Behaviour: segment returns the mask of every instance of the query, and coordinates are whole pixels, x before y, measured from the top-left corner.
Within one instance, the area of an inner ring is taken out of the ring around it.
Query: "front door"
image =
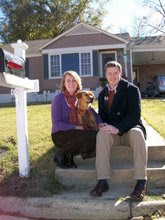
[[[114,61],[116,60],[116,56],[115,52],[111,53],[113,52],[109,53],[111,52],[108,53],[108,52],[104,53],[101,53],[102,68],[102,77],[105,78],[105,65],[107,62]]]

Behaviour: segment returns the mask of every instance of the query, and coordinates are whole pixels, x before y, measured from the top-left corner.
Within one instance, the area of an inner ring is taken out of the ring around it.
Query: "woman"
[[[95,130],[91,130],[83,129],[83,127],[78,124],[78,120],[76,110],[76,106],[77,100],[76,95],[78,91],[82,89],[81,79],[77,73],[73,71],[68,71],[63,74],[63,77],[61,83],[61,92],[57,95],[55,97],[52,103],[51,109],[52,119],[52,140],[58,149],[59,149],[55,156],[54,160],[55,160],[59,167],[64,168],[76,168],[77,166],[73,160],[73,156],[81,154],[84,160],[85,159],[90,157],[95,154],[96,134],[97,133]],[[96,119],[97,126],[102,121],[96,112],[94,112]]]

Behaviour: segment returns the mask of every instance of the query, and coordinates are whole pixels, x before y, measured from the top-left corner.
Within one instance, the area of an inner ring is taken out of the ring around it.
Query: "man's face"
[[[106,78],[110,86],[111,87],[115,87],[118,83],[121,78],[122,73],[120,71],[118,67],[108,67],[106,71]]]

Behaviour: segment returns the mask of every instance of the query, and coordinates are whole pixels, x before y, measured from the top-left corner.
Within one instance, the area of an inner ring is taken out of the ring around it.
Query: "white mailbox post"
[[[29,175],[30,168],[29,163],[29,151],[28,135],[27,114],[27,92],[38,92],[39,90],[39,80],[31,80],[27,78],[22,78],[18,76],[14,75],[10,73],[2,72],[4,73],[0,73],[0,86],[8,87],[11,88],[11,94],[15,96],[16,111],[17,133],[18,152],[19,168],[19,175],[22,177],[28,177]],[[14,43],[10,45],[14,48],[14,55],[15,55],[24,59],[25,61],[25,52],[28,47],[28,45],[27,45],[20,40],[18,40],[17,43]]]

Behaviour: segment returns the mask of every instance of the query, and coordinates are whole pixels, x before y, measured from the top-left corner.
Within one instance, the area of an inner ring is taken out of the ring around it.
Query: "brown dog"
[[[97,132],[98,128],[96,122],[95,116],[94,114],[94,110],[91,106],[91,102],[92,103],[94,99],[94,95],[93,92],[89,91],[81,91],[76,95],[78,99],[77,107],[77,111],[78,119],[80,125],[84,127],[82,128],[96,130]]]

